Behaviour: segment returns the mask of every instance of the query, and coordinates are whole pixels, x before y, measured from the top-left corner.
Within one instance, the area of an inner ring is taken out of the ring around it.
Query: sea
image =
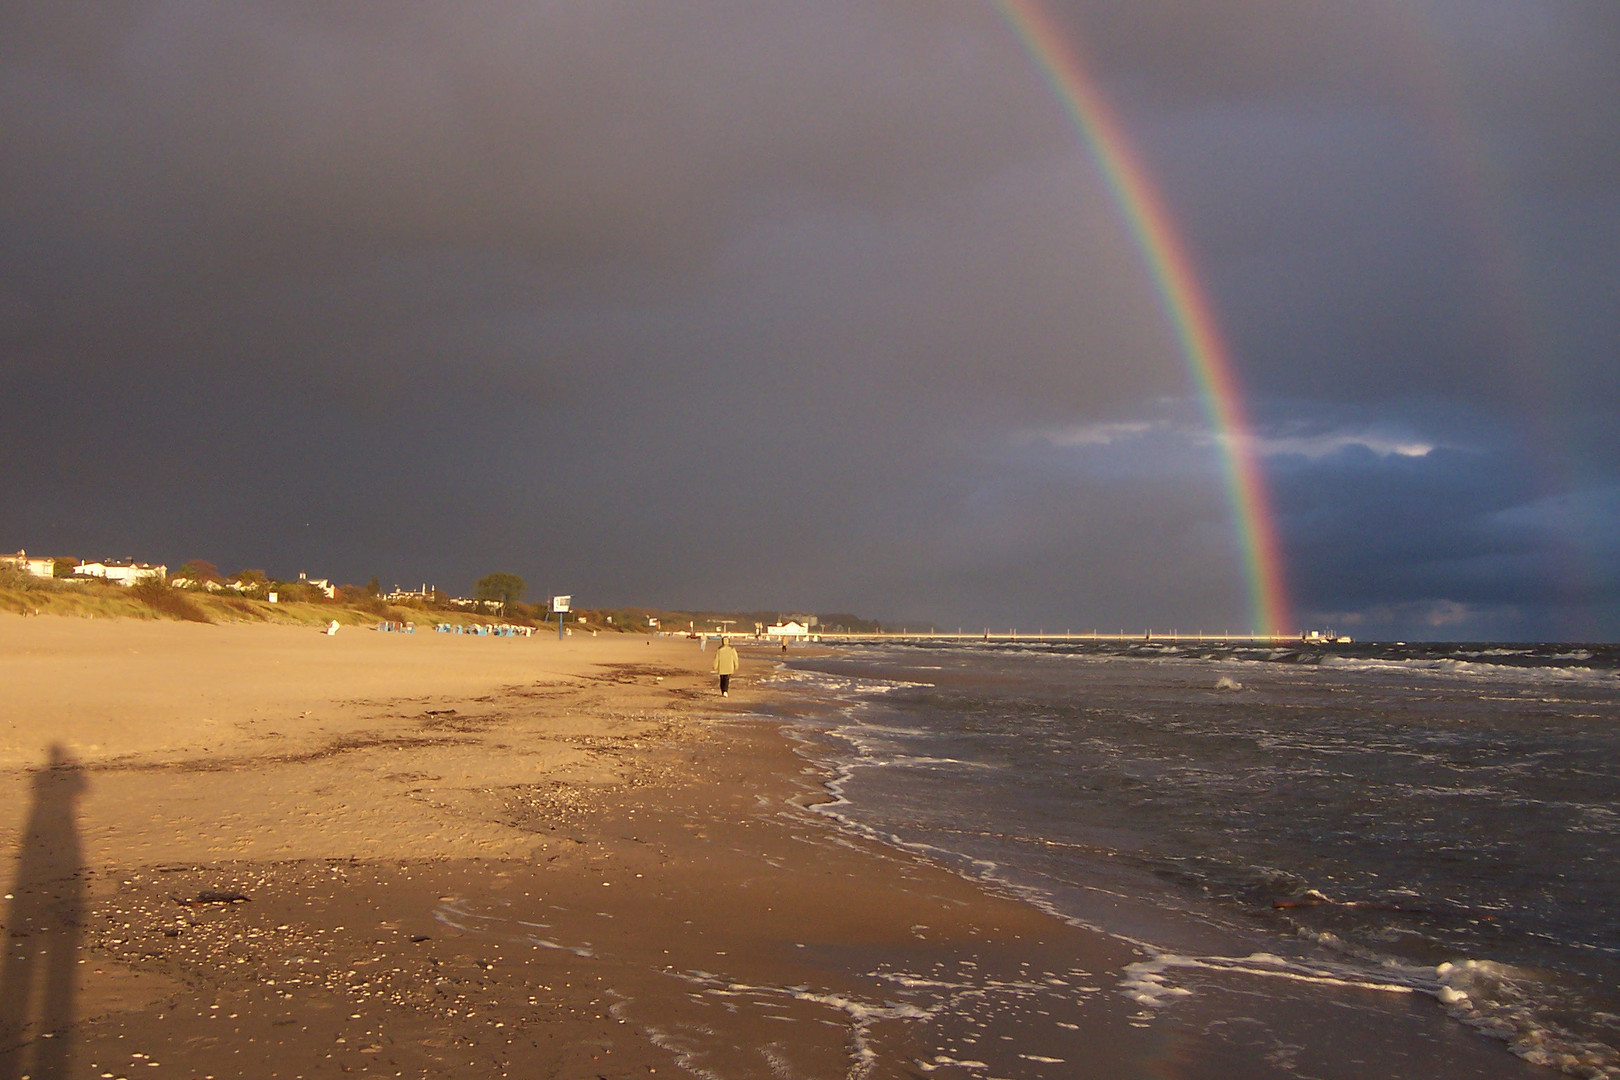
[[[1113,975],[1112,989],[1151,1014],[1173,1013],[1220,981],[1298,994],[1306,984],[1378,988],[1431,998],[1443,1024],[1461,1024],[1553,1074],[1620,1078],[1620,646],[1548,644],[1341,644],[1282,647],[1146,640],[1137,642],[847,644],[788,656],[774,677],[824,704],[796,721],[799,740],[829,776],[819,812],[845,828],[930,857],[1066,920],[1130,942],[1142,960]]]

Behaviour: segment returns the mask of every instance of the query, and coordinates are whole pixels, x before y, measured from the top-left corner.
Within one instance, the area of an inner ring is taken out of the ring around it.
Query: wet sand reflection
[[[68,1075],[75,996],[77,955],[85,903],[82,853],[75,803],[87,786],[81,767],[57,744],[49,748],[47,762],[34,772],[32,803],[4,917],[4,954],[0,961],[0,1080],[61,1080]]]

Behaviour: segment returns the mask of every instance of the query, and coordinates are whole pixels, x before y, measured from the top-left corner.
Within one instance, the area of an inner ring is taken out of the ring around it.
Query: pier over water
[[[1252,645],[1293,645],[1311,641],[1324,644],[1331,639],[1318,636],[1314,639],[1302,633],[1267,635],[1221,632],[1146,629],[1138,632],[1065,631],[1054,633],[1043,629],[1032,632],[1017,629],[943,632],[932,628],[925,631],[903,628],[899,631],[851,632],[817,630],[799,640],[828,643],[851,642],[961,642],[1050,644],[1076,642],[1133,643],[1151,642],[1175,645],[1198,643]]]

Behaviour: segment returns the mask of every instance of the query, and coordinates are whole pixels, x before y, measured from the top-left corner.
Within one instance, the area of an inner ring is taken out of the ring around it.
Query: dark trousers
[[[731,676],[728,674],[720,674],[719,679],[720,692],[725,693],[729,691],[729,684]]]

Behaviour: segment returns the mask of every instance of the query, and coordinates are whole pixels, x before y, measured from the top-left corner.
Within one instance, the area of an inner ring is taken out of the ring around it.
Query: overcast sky
[[[474,577],[502,569],[588,605],[817,610],[965,627],[1240,629],[1252,619],[1219,457],[1148,269],[1061,106],[995,6],[967,2],[595,3],[5,4],[0,30],[0,548],[85,557],[125,556],[469,591]],[[1620,632],[1620,8],[1610,0],[1371,0],[1138,0],[1057,8],[1169,205],[1230,344],[1278,517],[1296,623],[1373,637],[1614,639]]]

